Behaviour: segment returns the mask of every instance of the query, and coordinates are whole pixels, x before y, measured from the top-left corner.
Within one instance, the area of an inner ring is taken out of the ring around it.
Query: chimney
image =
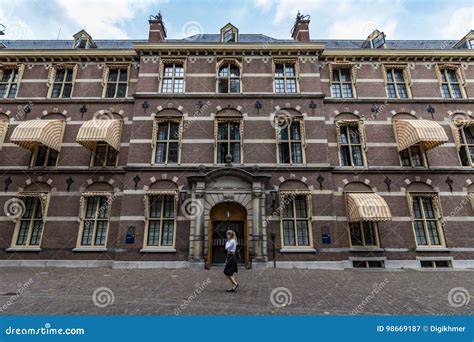
[[[301,42],[309,42],[310,40],[309,30],[310,16],[308,15],[302,15],[299,11],[296,17],[295,23],[291,31],[291,35],[294,40]]]
[[[149,20],[150,27],[149,32],[149,37],[148,41],[153,43],[157,43],[162,41],[165,40],[166,36],[166,30],[163,21],[161,13],[159,11],[158,15],[150,15]]]

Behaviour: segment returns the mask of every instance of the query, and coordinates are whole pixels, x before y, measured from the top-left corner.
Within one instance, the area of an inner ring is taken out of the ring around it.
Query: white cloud
[[[275,24],[280,24],[287,21],[289,19],[294,20],[298,11],[299,11],[303,14],[317,14],[321,4],[322,4],[322,0],[278,0],[276,6],[274,20],[273,20]]]
[[[392,19],[384,20],[377,20],[375,21],[353,18],[349,20],[343,20],[334,22],[327,30],[327,36],[331,39],[364,39],[376,29],[385,33],[388,39],[394,35],[397,25],[397,21]]]
[[[0,22],[4,25],[5,29],[4,34],[5,32],[5,39],[14,40],[21,39],[25,39],[32,38],[34,35],[33,31],[26,22],[13,14],[14,12],[10,10],[8,12],[0,8]]]
[[[467,7],[457,8],[451,16],[448,23],[443,25],[439,25],[437,28],[439,38],[446,38],[451,39],[456,38],[460,39],[466,35],[470,31],[468,30],[474,29],[474,6]]]
[[[132,20],[137,12],[147,7],[153,0],[143,0],[139,1],[133,0],[121,0],[117,1],[107,0],[100,1],[88,0],[58,0],[58,4],[64,12],[77,26],[69,25],[68,29],[74,31],[68,33],[72,34],[83,28],[95,38],[110,38],[125,39],[129,37],[123,24],[123,21]]]

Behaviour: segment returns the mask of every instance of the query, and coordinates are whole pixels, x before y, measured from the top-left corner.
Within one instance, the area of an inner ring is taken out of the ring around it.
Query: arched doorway
[[[248,238],[247,215],[246,209],[240,204],[233,202],[223,202],[214,206],[211,210],[208,233],[209,231],[208,265],[213,265],[225,263],[226,253],[225,249],[226,235],[226,231],[230,229],[235,231],[237,235],[239,252],[240,256],[239,263],[248,263],[248,250],[247,246]]]

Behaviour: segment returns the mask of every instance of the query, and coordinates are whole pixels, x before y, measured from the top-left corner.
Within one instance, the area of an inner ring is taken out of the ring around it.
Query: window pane
[[[279,77],[283,77],[284,75],[284,65],[282,64],[276,64],[275,67],[275,76]]]
[[[96,147],[96,151],[94,161],[94,166],[104,166],[105,164],[106,157],[107,151],[107,146],[105,145],[97,145]]]
[[[58,154],[58,152],[52,149],[49,149],[49,155],[46,166],[55,166],[57,162]]]
[[[423,197],[422,199],[425,217],[429,219],[431,218],[435,218],[433,206],[432,202],[432,198],[428,197]]]
[[[222,79],[219,79],[218,84],[218,92],[221,93],[229,93],[229,88],[228,79],[226,78]]]
[[[107,98],[111,98],[115,97],[116,84],[114,83],[112,84],[108,84],[107,87],[106,92],[106,96]]]
[[[164,246],[172,246],[173,244],[174,225],[174,221],[170,220],[165,220],[167,221],[163,221],[163,228],[162,230],[163,234],[161,240],[161,245]]]
[[[103,246],[105,245],[107,230],[107,226],[108,222],[106,221],[102,221],[102,220],[97,222],[96,235],[95,241],[95,245],[99,246]]]
[[[280,163],[290,163],[290,155],[289,144],[287,143],[280,143],[279,145],[280,159]]]
[[[174,218],[175,214],[174,212],[175,208],[174,209],[175,203],[174,196],[170,195],[165,195],[163,201],[163,217],[166,218]]]
[[[405,149],[405,150],[400,151],[400,159],[401,157],[402,166],[411,166],[411,161],[410,156],[408,150],[409,149]]]
[[[423,225],[421,221],[415,221],[414,223],[415,233],[418,246],[419,245],[427,245],[427,243],[425,233],[423,227]]]
[[[164,69],[164,73],[162,74],[166,77],[172,77],[173,75],[173,64],[165,64]]]
[[[126,82],[127,80],[127,69],[120,69],[120,74],[119,81],[122,82]]]
[[[150,246],[158,246],[159,242],[160,230],[160,221],[151,220],[149,223],[147,240],[147,244]]]
[[[296,76],[295,67],[294,65],[290,64],[286,64],[285,67],[285,72],[287,77],[294,77]]]
[[[287,218],[292,218],[294,217],[293,208],[293,199],[290,197],[285,197],[284,202],[284,203],[280,204],[283,206],[282,217]]]
[[[233,93],[239,93],[240,91],[240,80],[238,79],[231,79],[230,82],[230,92]]]
[[[292,148],[292,154],[293,152],[292,158],[292,162],[296,164],[300,164],[303,163],[302,152],[302,148],[301,143],[297,142],[295,142],[291,144]]]
[[[162,92],[165,93],[171,93],[172,91],[172,79],[163,79],[162,84]]]
[[[342,92],[341,87],[339,83],[332,85],[332,93],[333,97],[340,98],[342,97]]]
[[[275,79],[275,92],[278,93],[283,93],[285,92],[285,88],[284,79]]]
[[[387,84],[387,94],[389,98],[396,98],[397,96],[395,89],[395,88],[394,84]]]
[[[178,162],[179,148],[179,143],[177,142],[170,142],[169,145],[168,158],[167,162],[170,163],[176,163]]]
[[[184,80],[182,79],[175,79],[174,82],[174,92],[177,93],[182,93],[184,89]]]
[[[240,143],[231,143],[230,145],[231,149],[232,161],[234,163],[240,163]]]
[[[432,245],[440,245],[440,239],[436,221],[427,221],[427,227],[430,240],[430,241]]]
[[[343,84],[342,87],[343,87],[342,91],[343,93],[343,97],[348,98],[352,98],[353,96],[352,89],[352,85],[350,84]]]
[[[103,219],[107,218],[108,216],[109,205],[107,201],[107,197],[103,196],[100,196],[99,199],[98,212],[97,214],[98,218]]]
[[[399,97],[402,98],[406,98],[408,97],[405,84],[397,84],[397,88]]]
[[[412,166],[418,167],[423,166],[423,162],[421,152],[421,150],[419,146],[412,146],[410,147],[411,151],[413,165]]]
[[[452,86],[451,84],[452,94],[453,98],[462,98],[462,95],[460,86],[457,84],[453,84]]]
[[[300,126],[299,122],[294,122],[294,123],[290,125],[290,135],[292,140],[301,140],[300,127]]]
[[[108,153],[106,165],[109,166],[116,166],[117,163],[118,151],[111,147],[112,146],[107,146],[108,150]]]
[[[376,239],[375,228],[374,224],[371,222],[363,222],[364,236],[365,241],[365,245],[369,246],[373,246],[377,245]]]
[[[469,144],[474,144],[474,125],[467,127],[465,127],[463,131],[466,138],[466,142]]]
[[[108,81],[112,81],[113,82],[117,81],[118,75],[118,69],[111,69],[109,70]]]
[[[354,166],[363,166],[362,152],[361,147],[357,146],[353,146],[355,147],[352,147],[352,155]]]
[[[308,225],[308,221],[306,220],[300,220],[298,221],[297,222],[298,245],[301,246],[309,246],[309,238]]]
[[[150,218],[159,218],[161,217],[161,213],[163,200],[163,196],[161,195],[157,195],[155,196],[150,196],[150,213],[149,211]]]
[[[344,82],[351,82],[351,78],[350,71],[349,69],[341,69],[341,81]]]
[[[343,166],[351,166],[350,155],[350,150],[349,146],[341,146],[341,152],[340,150],[341,156],[341,162]]]
[[[229,123],[230,129],[230,140],[240,140],[240,124],[238,123]]]
[[[43,226],[43,221],[41,220],[35,220],[33,224],[32,232],[30,241],[30,245],[39,245],[41,239],[41,235]]]
[[[121,83],[118,85],[117,96],[115,97],[124,97],[126,96],[127,84],[125,83]]]
[[[71,83],[68,83],[64,85],[64,89],[63,91],[62,98],[67,98],[71,97],[72,85]]]
[[[397,69],[395,70],[394,71],[395,77],[395,81],[399,83],[404,83],[404,81],[403,70]]]
[[[341,126],[340,129],[340,143],[343,144],[348,144],[348,137],[347,135],[348,131],[347,126]]]
[[[155,163],[165,163],[166,161],[166,143],[157,143],[156,147],[155,158]]]
[[[81,245],[92,245],[93,224],[92,222],[93,221],[85,221],[84,224],[83,231],[83,235],[81,241]]]
[[[456,72],[453,70],[447,70],[448,81],[451,83],[457,83],[457,79]]]
[[[413,200],[413,208],[414,216],[417,220],[418,219],[422,218],[421,210],[419,202],[419,197],[414,197]]]
[[[296,218],[307,218],[306,199],[306,197],[304,196],[296,196],[294,200]]]
[[[441,90],[443,98],[450,98],[451,96],[448,85],[446,84],[442,84]]]
[[[351,144],[360,144],[360,135],[359,128],[354,126],[349,126],[349,135]]]
[[[350,226],[350,232],[351,244],[355,246],[362,246],[363,244],[362,237],[362,233],[360,228],[360,224],[358,222],[356,223],[351,223]]]
[[[19,245],[26,245],[27,240],[28,236],[28,230],[30,222],[29,220],[25,220],[25,221],[22,220],[20,224],[20,227],[18,235],[16,244]]]
[[[296,80],[294,79],[287,79],[286,83],[287,89],[285,90],[289,93],[296,93]]]
[[[97,207],[99,198],[95,196],[93,196],[85,198],[87,199],[85,218],[87,219],[91,219],[95,218],[96,214]]]
[[[282,224],[283,226],[283,235],[284,245],[289,246],[295,246],[296,244],[295,239],[294,222],[292,221],[284,220]]]
[[[228,154],[228,146],[227,142],[223,143],[219,143],[217,147],[217,162],[220,163],[226,163],[226,157]]]
[[[394,81],[393,76],[392,72],[393,74],[393,69],[387,69],[386,72],[387,78],[387,82],[393,83]]]

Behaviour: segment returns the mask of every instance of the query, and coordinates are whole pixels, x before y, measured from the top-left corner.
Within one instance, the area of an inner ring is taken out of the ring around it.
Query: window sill
[[[418,247],[414,250],[417,252],[449,252],[449,249],[445,247]]]
[[[317,250],[313,248],[309,247],[297,248],[290,248],[286,247],[286,248],[279,249],[281,253],[316,253]]]
[[[384,249],[379,247],[351,247],[350,250],[350,252],[384,252]]]
[[[7,252],[39,252],[42,250],[41,247],[11,247],[6,249]]]
[[[74,252],[106,252],[107,250],[107,248],[105,247],[78,247],[71,250]]]
[[[151,248],[147,247],[149,248],[143,248],[139,251],[142,253],[176,253],[176,249],[174,248]]]

